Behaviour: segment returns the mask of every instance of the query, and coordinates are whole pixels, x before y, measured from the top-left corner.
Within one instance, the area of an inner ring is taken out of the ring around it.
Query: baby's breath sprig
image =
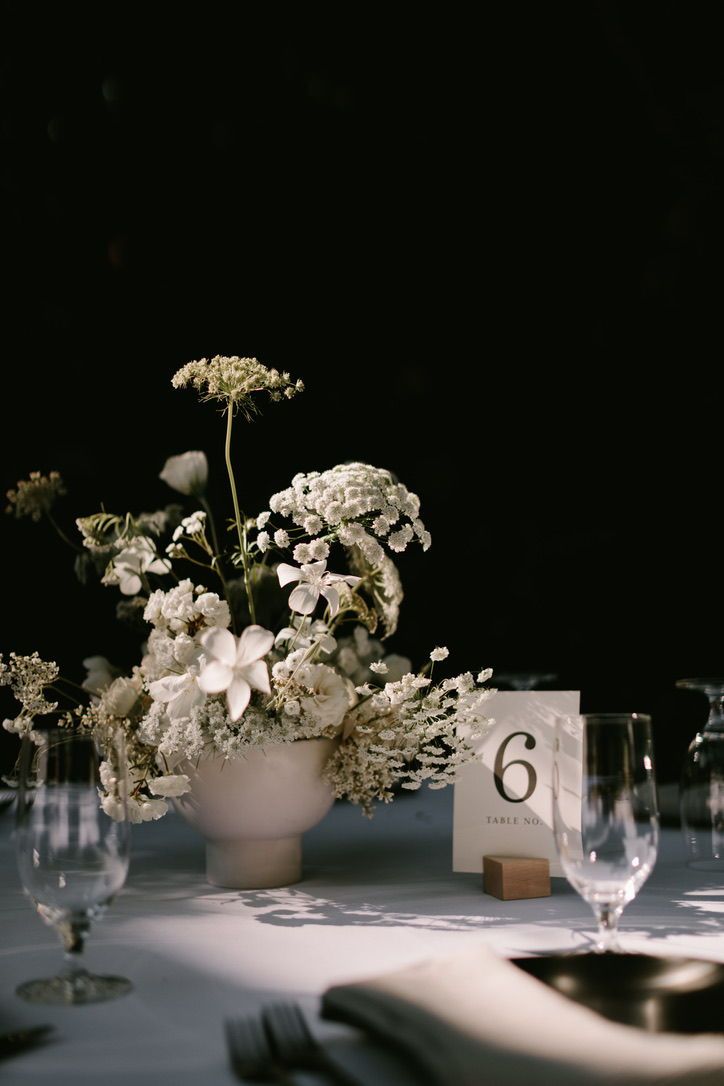
[[[57,710],[58,702],[48,702],[45,696],[45,690],[53,685],[59,676],[59,669],[55,661],[43,661],[36,651],[29,655],[10,653],[7,663],[0,653],[0,686],[9,686],[13,695],[22,707],[22,712],[16,721],[5,721],[5,729],[20,732],[31,730],[33,718],[38,715],[47,715]]]

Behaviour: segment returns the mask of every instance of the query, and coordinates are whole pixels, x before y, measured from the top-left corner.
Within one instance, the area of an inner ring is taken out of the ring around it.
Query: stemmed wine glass
[[[595,951],[618,951],[618,922],[625,906],[636,896],[654,867],[658,847],[659,829],[650,717],[642,714],[590,714],[561,718],[557,721],[554,764],[554,833],[563,870],[572,886],[592,908],[599,926]]]
[[[534,671],[512,671],[514,672],[496,673],[495,678],[496,685],[510,686],[513,691],[525,692],[537,690],[541,685],[552,683],[558,679],[558,675],[552,672]]]
[[[82,949],[92,921],[101,915],[125,882],[129,859],[129,821],[114,821],[102,810],[99,797],[101,763],[120,781],[118,789],[123,814],[126,791],[126,765],[121,734],[110,739],[102,756],[91,736],[63,728],[53,728],[23,740],[16,822],[17,861],[22,885],[41,918],[58,932],[65,951],[65,966],[57,976],[27,981],[17,989],[17,995],[32,1003],[77,1004],[105,1001],[129,992],[133,986],[126,978],[94,975],[82,968]]]
[[[709,871],[724,872],[724,678],[689,678],[676,681],[677,688],[702,692],[709,700],[709,715],[703,731],[697,734],[689,746],[683,769],[680,787],[680,812],[690,868]]]

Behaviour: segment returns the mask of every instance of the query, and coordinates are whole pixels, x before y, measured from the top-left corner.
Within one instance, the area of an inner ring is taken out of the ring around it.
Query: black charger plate
[[[663,1031],[693,1033],[724,1032],[724,964],[697,959],[656,957],[648,955],[607,953],[534,957],[514,960],[513,964],[567,997],[592,1009],[612,1020],[653,1032]]]

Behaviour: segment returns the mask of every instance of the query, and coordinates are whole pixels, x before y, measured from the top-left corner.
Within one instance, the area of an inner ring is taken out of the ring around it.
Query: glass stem
[[[708,732],[720,732],[724,731],[724,695],[718,693],[709,695],[709,714],[705,730]]]
[[[64,975],[71,976],[83,971],[82,958],[85,942],[90,925],[86,916],[71,916],[59,926],[59,933],[62,940],[64,952],[64,966],[63,971]]]
[[[620,950],[618,939],[618,923],[621,912],[621,908],[612,904],[594,905],[594,911],[598,926],[596,943],[594,949],[596,953],[616,952]]]

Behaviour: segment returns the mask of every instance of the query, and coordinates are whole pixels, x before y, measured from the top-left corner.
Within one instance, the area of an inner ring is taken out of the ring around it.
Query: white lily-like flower
[[[267,694],[271,693],[267,666],[263,659],[270,650],[274,642],[274,634],[258,625],[251,625],[246,628],[238,639],[228,630],[216,627],[203,632],[200,640],[207,657],[197,681],[201,690],[208,694],[217,694],[225,691],[230,717],[233,723],[242,716],[250,700],[252,688]]]
[[[312,613],[321,595],[327,600],[332,617],[339,611],[339,594],[334,584],[342,582],[354,587],[361,579],[355,576],[334,574],[326,571],[327,564],[325,560],[317,562],[304,564],[299,568],[283,562],[277,568],[278,581],[282,587],[294,581],[300,582],[289,597],[289,605],[291,610],[299,614],[308,615]]]
[[[208,478],[208,464],[206,456],[203,451],[190,451],[168,458],[159,476],[165,482],[173,489],[185,495],[199,496],[204,492]]]
[[[152,698],[156,701],[166,704],[166,713],[171,720],[189,717],[193,708],[205,703],[206,695],[199,682],[200,672],[204,659],[202,651],[197,649],[182,675],[169,675],[150,683],[148,688]]]
[[[284,628],[277,633],[275,640],[275,648],[292,641],[298,648],[307,648],[314,643],[320,647],[321,651],[329,655],[337,649],[337,641],[329,632],[326,624],[319,620],[314,620],[300,615],[292,618],[292,625]]]
[[[141,575],[145,573],[166,574],[170,571],[170,563],[165,559],[159,557],[152,541],[147,536],[139,536],[131,541],[127,547],[114,557],[102,580],[104,584],[117,584],[124,595],[135,595],[141,591],[142,585]]]

